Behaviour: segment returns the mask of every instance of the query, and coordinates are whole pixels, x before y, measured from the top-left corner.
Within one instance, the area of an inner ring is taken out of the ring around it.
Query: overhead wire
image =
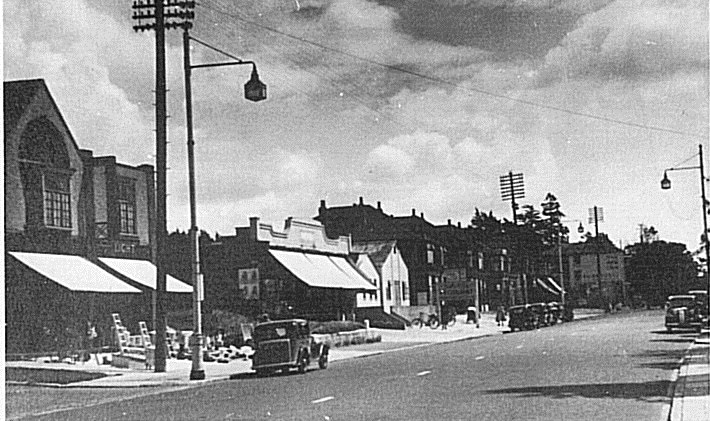
[[[207,4],[199,4],[203,7],[248,24],[279,35],[293,40],[379,67],[398,72],[454,88],[458,90],[474,93],[533,107],[545,109],[589,119],[600,121],[613,124],[653,131],[705,139],[704,135],[658,126],[650,125],[593,114],[515,97],[474,87],[468,87],[433,76],[428,75],[412,70],[385,63],[342,50],[291,34],[244,17],[236,13],[220,10]]]
[[[312,63],[315,58],[307,57],[299,61],[285,58],[300,70],[314,76],[319,80],[324,81],[331,87],[334,94],[345,94],[347,100],[353,100],[362,106],[366,110],[377,120],[385,120],[402,128],[410,129],[412,121],[408,125],[400,121],[390,113],[386,113],[372,105],[371,97],[357,93],[362,89],[350,82],[340,80],[336,82],[328,73],[329,65],[319,66],[309,66],[303,65],[304,62],[308,63]],[[287,54],[281,49],[274,47],[268,43],[264,43],[259,46],[267,52],[270,57],[278,57],[279,61],[283,61]],[[293,83],[289,83],[290,87],[295,90],[310,98],[315,98],[312,93]],[[221,24],[224,23],[213,19],[208,14],[205,19],[215,24]],[[290,82],[286,77],[280,79],[287,83]],[[271,78],[275,76],[278,78],[275,74],[271,74]],[[338,72],[332,71],[333,76]],[[213,7],[208,10],[214,11]]]

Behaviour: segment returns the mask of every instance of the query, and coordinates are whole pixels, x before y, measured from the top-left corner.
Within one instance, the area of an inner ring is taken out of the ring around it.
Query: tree
[[[626,277],[630,284],[632,296],[655,306],[663,304],[669,295],[686,293],[695,283],[698,272],[698,266],[684,244],[656,240],[650,243],[644,242],[628,246],[625,251],[630,255],[626,265]]]

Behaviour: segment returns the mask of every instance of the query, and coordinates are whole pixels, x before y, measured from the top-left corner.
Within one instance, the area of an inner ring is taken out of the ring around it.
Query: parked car
[[[531,312],[531,327],[536,329],[541,327],[548,326],[548,309],[547,304],[543,303],[534,303],[529,305],[529,309]]]
[[[708,295],[708,291],[702,290],[692,290],[687,293],[690,295],[694,295],[696,303],[702,315],[706,318],[708,317],[708,310],[710,306],[710,298]]]
[[[562,305],[557,302],[548,302],[547,305],[547,324],[552,325],[556,324],[562,321]]]
[[[256,372],[257,376],[262,376],[271,372],[280,371],[286,372],[293,368],[298,369],[299,373],[305,373],[310,364],[316,362],[321,369],[327,368],[328,362],[329,347],[325,344],[315,342],[309,328],[308,321],[301,319],[289,319],[287,320],[273,321],[257,324],[254,330],[253,336],[255,351],[254,351],[252,367]]]
[[[669,296],[666,303],[665,324],[666,329],[670,332],[674,329],[693,329],[700,330],[703,324],[703,317],[694,295],[679,295]]]
[[[527,305],[515,305],[517,306],[512,306],[508,309],[509,317],[509,322],[508,326],[513,333],[516,329],[521,330],[525,329],[529,329],[529,321],[530,313],[527,308]]]

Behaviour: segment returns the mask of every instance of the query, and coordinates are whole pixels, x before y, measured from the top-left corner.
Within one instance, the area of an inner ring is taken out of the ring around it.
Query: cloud
[[[58,3],[9,1],[4,3],[5,13],[13,16],[5,26],[4,67],[4,79],[44,78],[80,147],[93,149],[97,155],[109,154],[118,155],[121,161],[134,164],[150,162],[154,147],[153,123],[149,111],[150,84],[149,67],[142,64],[149,61],[153,47],[148,38],[132,35],[130,27],[125,27],[106,15],[89,7],[85,1],[74,0]],[[140,102],[136,88],[142,87],[144,101]],[[101,30],[96,30],[99,21]]]
[[[670,4],[663,0],[651,1],[616,2],[579,20],[576,28],[563,39],[560,45],[549,52],[545,58],[546,65],[541,74],[541,82],[554,79],[588,77],[597,78],[624,77],[631,78],[670,73],[683,69],[696,69],[703,72],[707,67],[707,2],[700,0]]]

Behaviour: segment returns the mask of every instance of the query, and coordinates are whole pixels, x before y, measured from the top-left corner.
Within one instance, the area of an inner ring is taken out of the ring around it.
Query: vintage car
[[[679,295],[669,296],[666,303],[665,324],[666,329],[670,332],[675,328],[680,329],[693,329],[700,330],[703,325],[703,317],[701,313],[700,308],[697,304],[695,296],[689,295]]]
[[[529,308],[532,314],[531,317],[531,328],[538,329],[536,328],[547,326],[549,325],[549,314],[548,307],[546,303],[534,303],[529,305]]]
[[[509,323],[508,325],[511,331],[520,330],[528,330],[538,328],[540,324],[540,314],[543,310],[537,307],[533,304],[527,304],[525,305],[521,305],[511,306],[509,309]]]
[[[562,321],[562,313],[563,309],[561,304],[557,302],[548,302],[547,305],[547,324],[552,325],[556,324]]]
[[[702,290],[692,290],[688,292],[688,295],[693,295],[695,298],[696,304],[701,314],[707,321],[708,315],[708,311],[710,307],[710,298],[708,295],[708,291]]]
[[[286,320],[272,321],[257,324],[253,332],[254,352],[252,366],[258,377],[279,370],[287,373],[292,367],[298,369],[298,373],[306,373],[309,364],[317,362],[320,369],[327,369],[329,348],[326,344],[315,342],[309,328],[308,321],[301,319],[290,319]]]

